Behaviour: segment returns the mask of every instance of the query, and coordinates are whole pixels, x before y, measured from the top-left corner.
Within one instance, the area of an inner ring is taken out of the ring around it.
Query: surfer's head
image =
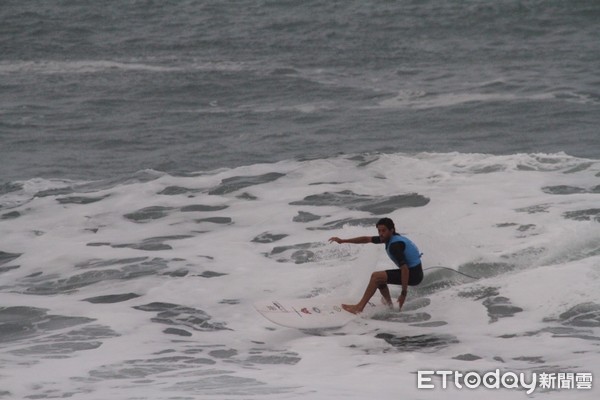
[[[378,231],[379,236],[382,242],[388,242],[391,238],[396,232],[394,223],[391,219],[386,217],[381,219],[376,223],[376,227]]]

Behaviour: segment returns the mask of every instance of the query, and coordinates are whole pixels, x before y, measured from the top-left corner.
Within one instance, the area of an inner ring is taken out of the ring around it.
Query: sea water
[[[6,2],[0,8],[0,360],[0,399],[238,399],[493,398],[597,398],[597,381],[586,388],[587,373],[597,379],[600,363],[600,174],[599,5],[593,1],[578,2],[290,1],[78,3],[58,2]],[[359,318],[339,330],[306,332],[275,326],[253,310],[252,303],[266,299],[333,297],[359,300],[373,271],[394,268],[381,246],[328,243],[328,238],[376,235],[375,221],[391,216],[400,232],[415,242],[423,253],[425,280],[410,289],[404,309]],[[494,388],[457,386],[453,376],[468,374],[556,378],[552,386]],[[456,372],[443,388],[445,370]]]
[[[149,171],[122,183],[34,179],[2,197],[8,208],[2,215],[2,310],[2,387],[6,398],[70,396],[76,398],[366,398],[376,394],[389,399],[402,393],[435,399],[440,393],[417,390],[416,371],[437,369],[465,371],[594,372],[598,368],[600,249],[598,193],[600,162],[563,155],[520,155],[502,156],[422,153],[414,155],[339,156],[326,159],[258,164],[183,177]],[[351,237],[376,234],[375,221],[387,214],[421,249],[426,270],[424,283],[410,290],[404,311],[356,321],[339,330],[318,335],[275,326],[255,312],[252,303],[267,298],[341,297],[359,299],[372,271],[394,268],[379,245],[328,244],[329,236]],[[588,392],[562,390],[544,394],[577,399]],[[507,389],[488,393],[493,399],[524,395]],[[479,391],[459,395],[481,396]]]

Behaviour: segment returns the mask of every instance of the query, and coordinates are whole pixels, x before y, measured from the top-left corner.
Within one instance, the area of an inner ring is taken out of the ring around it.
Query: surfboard
[[[365,309],[362,314],[356,315],[346,311],[342,307],[342,303],[349,303],[348,299],[332,298],[309,298],[305,299],[269,300],[256,302],[253,307],[264,317],[268,320],[278,325],[290,328],[305,330],[333,329],[342,327],[358,317],[378,308],[374,303],[370,302]]]

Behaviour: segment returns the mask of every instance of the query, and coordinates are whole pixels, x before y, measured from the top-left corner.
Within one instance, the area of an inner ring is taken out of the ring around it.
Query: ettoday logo
[[[538,387],[544,389],[591,389],[592,385],[592,374],[588,372],[576,373],[571,372],[563,373],[531,373],[529,376],[524,373],[502,372],[498,369],[483,373],[473,371],[465,373],[457,371],[444,370],[436,371],[425,370],[417,372],[417,387],[420,389],[435,389],[434,377],[441,378],[441,388],[446,389],[451,381],[455,387],[459,389],[465,388],[470,389],[476,389],[482,386],[489,389],[498,389],[502,388],[511,389],[524,389],[528,395],[534,392]]]

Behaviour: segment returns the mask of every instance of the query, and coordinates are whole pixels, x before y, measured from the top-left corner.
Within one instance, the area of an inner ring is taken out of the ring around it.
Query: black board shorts
[[[409,269],[409,278],[408,285],[412,286],[417,285],[423,280],[423,269],[421,264],[418,265]],[[386,270],[387,278],[387,283],[397,285],[401,285],[401,268],[390,270]]]

